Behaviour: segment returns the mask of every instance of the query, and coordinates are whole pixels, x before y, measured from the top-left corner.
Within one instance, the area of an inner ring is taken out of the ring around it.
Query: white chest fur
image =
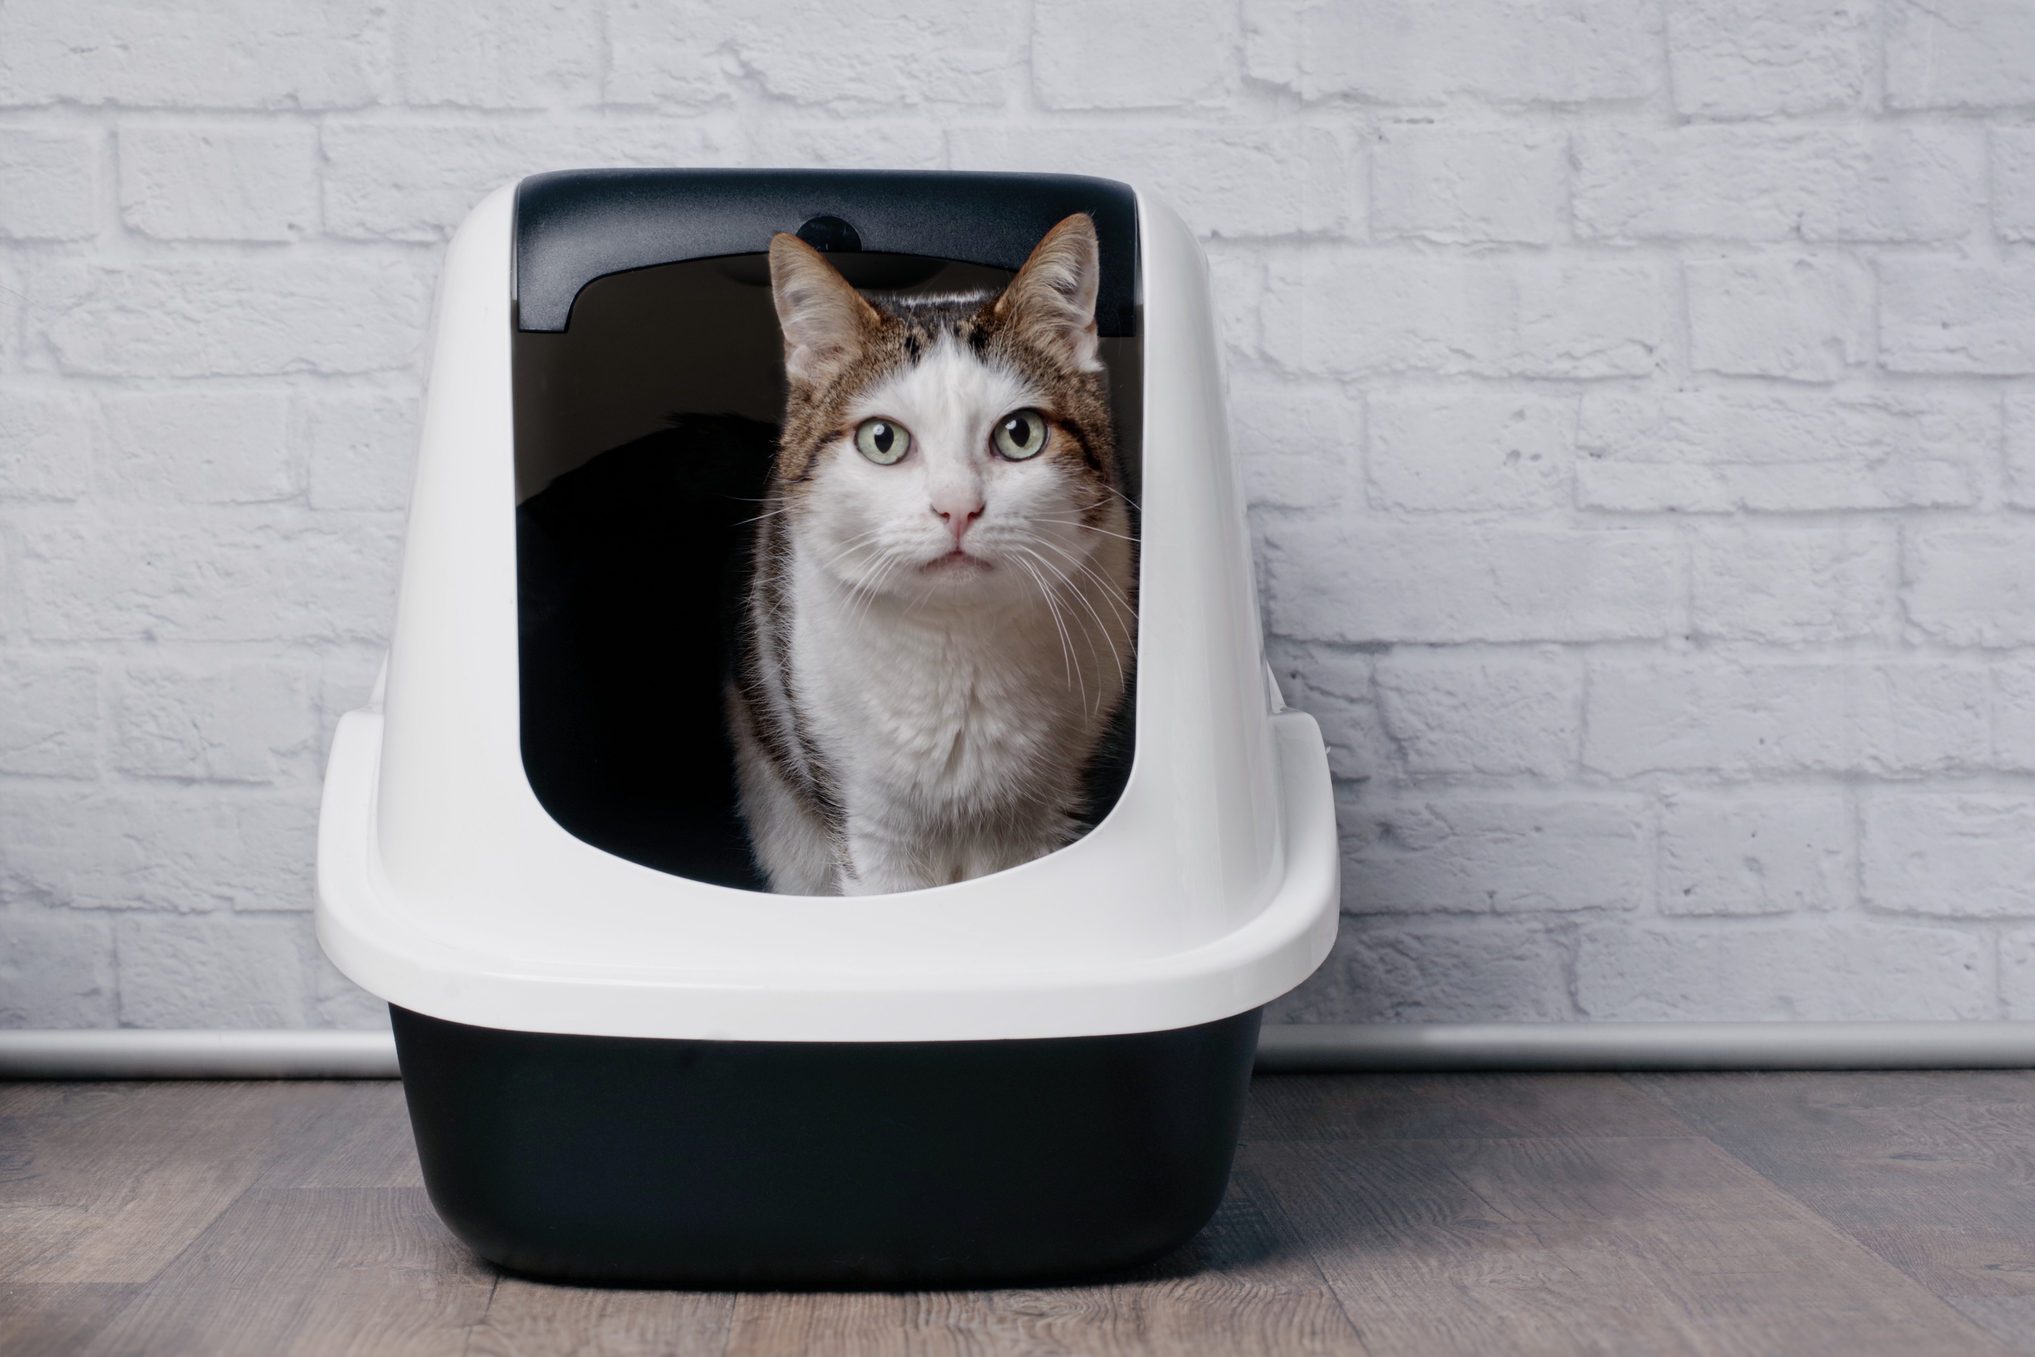
[[[1084,762],[1121,697],[1129,635],[1129,602],[1092,579],[1057,586],[1050,606],[1043,588],[1034,604],[971,610],[931,610],[899,596],[861,596],[807,560],[794,561],[791,654],[807,731],[853,807],[879,817],[909,817],[917,833],[943,821],[961,827],[986,819],[1063,814]],[[1121,572],[1104,570],[1100,578],[1122,578]]]

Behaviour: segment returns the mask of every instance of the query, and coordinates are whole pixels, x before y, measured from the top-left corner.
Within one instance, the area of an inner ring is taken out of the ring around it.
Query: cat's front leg
[[[845,839],[845,858],[840,867],[843,895],[874,895],[916,890],[952,881],[952,871],[942,871],[924,837],[902,832],[888,826],[851,816]]]
[[[1079,834],[1079,827],[1071,817],[1055,815],[1044,823],[979,835],[969,841],[961,855],[958,880],[971,880],[1037,860],[1071,843]]]

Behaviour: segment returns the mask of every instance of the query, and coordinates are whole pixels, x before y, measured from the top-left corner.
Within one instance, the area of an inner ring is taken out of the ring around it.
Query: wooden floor
[[[2035,1072],[1610,1076],[1261,1076],[1227,1204],[1185,1252],[1129,1278],[1077,1288],[901,1294],[726,1294],[554,1287],[500,1276],[465,1253],[436,1220],[421,1187],[397,1085],[382,1083],[0,1084],[0,1354],[142,1354],[953,1353],[1240,1353],[1975,1354],[2035,1351]]]

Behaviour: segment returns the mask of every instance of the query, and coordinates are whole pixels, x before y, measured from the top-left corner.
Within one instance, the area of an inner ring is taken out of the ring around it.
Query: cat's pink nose
[[[984,507],[980,500],[966,500],[943,505],[939,500],[932,503],[932,511],[944,521],[954,537],[957,548],[969,526],[980,518]]]

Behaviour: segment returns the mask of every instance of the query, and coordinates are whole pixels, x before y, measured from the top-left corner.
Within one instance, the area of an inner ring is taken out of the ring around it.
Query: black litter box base
[[[1226,1187],[1255,1049],[1259,1010],[1180,1030],[1099,1037],[914,1043],[719,1042],[536,1034],[462,1025],[391,1007],[405,1090],[427,1189],[444,1222],[482,1257],[518,1273],[580,1281],[697,1286],[804,1287],[975,1285],[1062,1279],[1123,1268],[1158,1257],[1188,1240],[1212,1215]]]

